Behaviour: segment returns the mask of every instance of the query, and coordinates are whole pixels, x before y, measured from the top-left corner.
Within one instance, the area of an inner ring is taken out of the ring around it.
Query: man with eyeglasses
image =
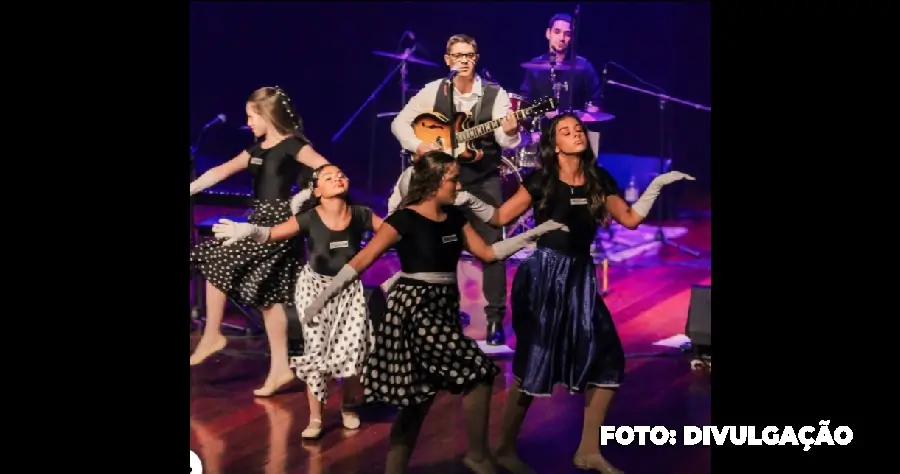
[[[474,121],[478,124],[502,118],[502,126],[491,133],[474,140],[474,145],[483,152],[482,159],[472,162],[461,162],[459,177],[461,189],[491,206],[498,207],[503,203],[499,171],[502,149],[516,148],[521,142],[518,123],[514,115],[508,93],[497,84],[486,81],[474,72],[479,58],[476,40],[467,35],[457,34],[448,39],[444,59],[448,67],[457,70],[453,83],[454,113],[472,111]],[[391,130],[403,148],[418,155],[444,148],[434,143],[426,143],[416,137],[412,128],[412,121],[422,113],[437,112],[449,118],[451,111],[447,79],[439,79],[425,85],[405,106],[392,123]],[[486,342],[490,345],[505,345],[503,322],[506,308],[507,284],[505,264],[501,261],[483,264],[483,292],[488,303],[485,309],[487,332]],[[470,214],[470,222],[488,245],[492,244],[502,239],[502,229],[495,227]],[[411,171],[411,166],[401,176],[389,201],[389,213],[395,210],[405,193]]]

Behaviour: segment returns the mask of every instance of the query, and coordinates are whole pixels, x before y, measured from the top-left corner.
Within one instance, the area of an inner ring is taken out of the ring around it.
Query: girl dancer
[[[395,244],[403,275],[389,291],[385,320],[375,330],[375,345],[365,364],[362,380],[366,402],[385,402],[401,408],[392,427],[386,472],[390,474],[404,473],[423,421],[438,389],[462,394],[469,440],[469,451],[462,461],[471,471],[482,474],[491,474],[495,472],[489,460],[486,440],[492,379],[500,371],[479,348],[476,342],[464,336],[459,318],[459,291],[455,272],[464,246],[475,256],[485,261],[499,260],[507,257],[544,232],[561,228],[561,224],[549,222],[515,238],[487,246],[467,221],[464,213],[453,206],[458,188],[458,165],[451,156],[440,151],[425,153],[415,164],[408,194],[397,211],[387,218],[370,243],[337,273],[330,285],[304,310],[304,318],[315,321],[324,305],[369,266],[386,250]]]
[[[364,231],[378,231],[383,221],[367,207],[349,205],[346,199],[349,185],[348,179],[337,166],[329,164],[314,170],[312,180],[313,194],[317,201],[313,209],[303,212],[272,228],[223,220],[212,228],[218,238],[225,239],[224,246],[248,238],[260,244],[285,240],[300,235],[306,236],[308,264],[302,268],[296,287],[295,301],[297,308],[302,310],[312,302],[312,298],[328,286],[334,276],[360,249]],[[345,379],[342,418],[344,427],[351,430],[359,427],[360,421],[353,408],[354,397],[359,394],[359,377],[363,364],[373,342],[371,328],[361,282],[357,280],[324,306],[321,318],[322,324],[310,325],[303,319],[304,355],[291,358],[297,377],[306,382],[310,412],[309,426],[300,435],[308,440],[318,438],[322,431],[322,407],[327,398],[327,382],[332,378]]]
[[[501,438],[496,454],[497,463],[516,474],[533,473],[516,455],[515,443],[533,396],[550,396],[555,384],[564,384],[572,392],[584,392],[586,399],[581,442],[573,462],[578,468],[611,474],[620,472],[602,457],[599,450],[599,432],[615,390],[623,378],[625,362],[621,343],[608,310],[597,292],[596,272],[590,250],[598,225],[612,219],[633,230],[644,220],[663,186],[678,180],[694,178],[679,172],[669,172],[654,179],[632,208],[618,194],[619,190],[613,177],[597,164],[580,120],[572,114],[563,114],[553,119],[540,140],[542,168],[527,178],[516,194],[495,213],[491,223],[504,226],[532,206],[536,224],[554,218],[572,229],[570,233],[551,232],[538,239],[536,251],[521,263],[514,278],[511,295],[512,321],[517,340],[513,366],[515,381],[510,390],[502,421]]]
[[[252,241],[243,242],[233,247],[223,247],[221,241],[212,240],[198,245],[191,251],[190,262],[206,277],[206,323],[203,335],[191,359],[191,365],[197,365],[214,353],[223,349],[227,341],[220,329],[227,296],[243,304],[262,308],[270,349],[270,369],[263,386],[253,392],[257,396],[269,396],[294,378],[288,365],[286,316],[282,304],[290,300],[298,264],[290,241],[260,244]],[[287,94],[277,86],[261,88],[252,93],[246,105],[247,123],[259,141],[231,160],[206,172],[189,185],[192,196],[246,168],[255,175],[253,212],[248,221],[261,226],[273,226],[285,221],[292,215],[289,202],[291,187],[304,167],[317,168],[328,162],[312,148],[304,135],[302,121],[294,109]]]

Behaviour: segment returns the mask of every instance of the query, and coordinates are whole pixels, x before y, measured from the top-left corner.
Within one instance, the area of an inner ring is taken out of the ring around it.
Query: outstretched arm
[[[516,193],[501,206],[494,214],[490,222],[493,226],[501,227],[507,225],[519,217],[532,205],[532,198],[525,187],[520,185]]]
[[[190,194],[191,196],[211,187],[233,175],[245,169],[249,166],[250,154],[246,151],[242,151],[239,155],[224,163],[208,170],[190,184]]]
[[[493,248],[485,243],[485,242],[470,223],[466,223],[463,229],[466,250],[475,257],[484,262],[492,262],[498,260]]]
[[[311,144],[307,144],[301,147],[296,157],[296,161],[297,161],[315,170],[320,167],[329,163],[327,159],[325,158],[314,149]]]
[[[377,233],[381,227],[384,221],[381,217],[378,216],[373,213],[372,216],[372,230]]]
[[[617,195],[610,195],[606,197],[605,205],[612,219],[629,229],[636,229],[649,213],[655,201],[659,195],[663,187],[676,181],[683,180],[693,180],[695,179],[691,176],[678,171],[670,171],[653,179],[639,199],[630,207],[622,198]]]
[[[628,229],[636,229],[643,221],[646,218],[636,212],[618,195],[606,196],[605,206],[612,219]]]
[[[383,223],[378,231],[368,245],[363,249],[335,275],[331,282],[304,310],[304,320],[308,323],[313,322],[317,314],[322,310],[329,300],[342,291],[345,287],[358,278],[359,274],[364,271],[385,251],[398,240],[398,232],[389,224]]]
[[[360,252],[355,255],[347,265],[353,268],[356,273],[359,274],[366,270],[370,265],[388,249],[398,241],[399,235],[395,228],[389,224],[382,222],[371,241]],[[373,227],[375,220],[375,216],[373,216]]]
[[[534,242],[541,236],[549,232],[556,230],[568,231],[567,227],[560,223],[555,221],[549,220],[528,231],[519,234],[512,238],[503,240],[488,246],[468,222],[463,228],[466,246],[470,253],[481,260],[487,262],[491,262],[505,259]]]
[[[291,216],[288,220],[271,228],[268,239],[270,241],[278,241],[290,239],[300,233],[300,226],[296,216]]]

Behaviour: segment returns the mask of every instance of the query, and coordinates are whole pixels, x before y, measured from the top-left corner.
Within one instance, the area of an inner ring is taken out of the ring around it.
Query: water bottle
[[[639,196],[639,191],[636,183],[636,179],[633,175],[629,181],[624,193],[625,195],[625,201],[630,204],[634,203],[638,200]]]

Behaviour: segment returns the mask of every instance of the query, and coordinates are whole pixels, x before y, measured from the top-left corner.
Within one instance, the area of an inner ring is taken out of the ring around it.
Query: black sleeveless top
[[[447,219],[441,222],[433,221],[408,208],[399,209],[384,221],[398,231],[401,239],[396,245],[397,255],[401,264],[401,270],[406,273],[429,272],[455,272],[464,246],[463,226],[468,222],[463,212],[455,207],[443,207]]]
[[[569,227],[569,232],[558,230],[549,232],[540,237],[537,242],[538,246],[555,250],[564,254],[575,256],[589,254],[591,245],[594,241],[599,224],[589,211],[588,200],[584,185],[571,186],[561,181],[556,181],[554,194],[546,209],[539,210],[540,202],[543,196],[541,185],[546,171],[539,168],[524,180],[523,185],[531,196],[535,226],[552,219]],[[602,186],[607,196],[619,193],[618,185],[613,177],[602,167],[598,167]]]
[[[310,169],[296,160],[299,152],[308,142],[296,136],[292,136],[285,139],[268,149],[263,148],[259,142],[251,146],[245,150],[250,156],[248,169],[254,178],[253,189],[253,197],[262,200],[289,200],[291,196],[291,188],[298,180],[302,171]]]
[[[315,208],[302,213],[296,216],[300,229],[300,234],[307,238],[308,263],[316,273],[327,276],[335,276],[360,250],[364,231],[372,231],[372,210],[365,206],[350,206],[351,214],[350,222],[345,229],[337,231],[331,230],[324,224]]]

